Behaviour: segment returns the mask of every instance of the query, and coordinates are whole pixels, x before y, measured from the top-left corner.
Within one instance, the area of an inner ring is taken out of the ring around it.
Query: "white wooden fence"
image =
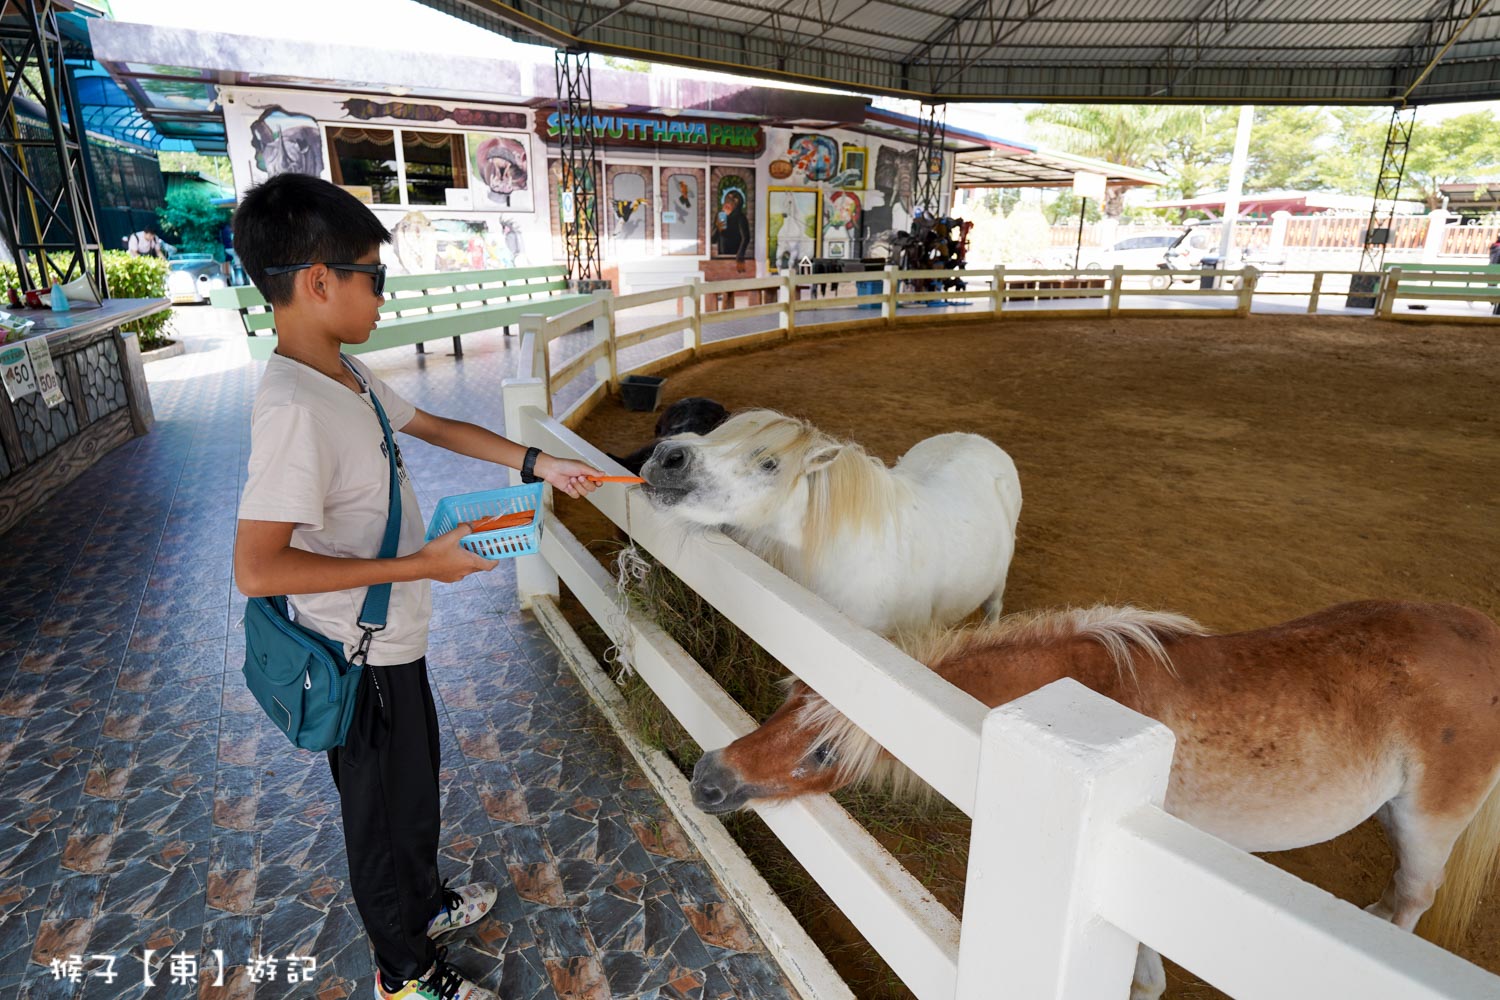
[[[648,375],[694,358],[800,336],[848,329],[1012,318],[1146,316],[1202,317],[1249,316],[1254,298],[1305,298],[1307,314],[1317,313],[1331,299],[1342,308],[1356,278],[1368,280],[1371,300],[1382,297],[1371,312],[1381,318],[1494,322],[1489,312],[1461,314],[1397,312],[1396,299],[1421,300],[1414,277],[1422,265],[1403,266],[1406,284],[1398,288],[1391,271],[1303,270],[1174,271],[1170,288],[1152,288],[1149,282],[1168,273],[1159,269],[1094,271],[1006,268],[941,272],[895,270],[812,275],[787,275],[709,283],[699,282],[622,296],[600,291],[593,303],[552,317],[522,316],[521,331],[537,344],[532,363],[521,370],[545,381],[549,413],[561,388],[587,375],[588,385],[557,413],[564,424],[573,428],[629,374]],[[1494,301],[1493,274],[1444,272],[1441,282],[1467,284],[1475,294],[1461,298],[1445,292],[1432,304],[1441,310],[1466,301]],[[703,331],[723,322],[775,316],[772,328],[708,340]],[[623,351],[658,340],[668,345],[648,360],[628,367],[619,360]],[[809,311],[869,307],[869,316],[809,322]],[[962,278],[966,289],[915,290],[911,287],[936,276]],[[961,311],[938,313],[901,307],[933,301],[968,303]],[[636,310],[670,305],[672,316],[654,315],[642,326]],[[860,283],[880,286],[876,294],[849,294]],[[749,296],[749,305],[733,307],[739,296]],[[705,308],[714,302],[727,308]]]
[[[1425,1000],[1500,997],[1500,979],[1175,819],[1161,809],[1173,742],[1167,729],[1068,680],[991,711],[718,533],[687,533],[630,491],[605,489],[589,497],[614,523],[974,821],[962,925],[830,797],[817,797],[759,809],[763,819],[903,981],[921,1000],[1125,1000],[1139,940],[1239,998]],[[561,580],[619,646],[657,696],[701,746],[716,749],[754,728],[754,721],[655,623],[619,608],[613,580],[564,525],[549,517],[538,555],[518,560],[517,583],[522,605],[551,609]],[[552,375],[596,366],[602,382],[613,377],[608,304],[602,300],[551,320],[527,322],[520,377],[504,386],[507,434],[553,454],[577,458],[614,471],[611,461],[550,414],[547,343],[588,320],[603,328],[601,338]],[[704,316],[695,307],[647,332],[653,337],[683,336],[682,355],[695,350]],[[751,308],[779,310],[785,332],[794,328],[797,305],[787,298]],[[745,289],[776,288],[783,279],[751,279]],[[614,301],[614,311],[644,302],[654,293]],[[883,305],[893,307],[895,275],[888,274]],[[989,293],[1006,300],[1003,280]]]

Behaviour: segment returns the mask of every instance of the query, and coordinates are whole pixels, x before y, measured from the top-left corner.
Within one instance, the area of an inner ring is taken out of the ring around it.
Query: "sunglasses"
[[[386,277],[386,264],[330,263],[325,261],[324,266],[338,270],[365,273],[373,277],[375,295],[383,295]],[[315,263],[304,263],[292,265],[281,265],[268,267],[263,270],[268,276],[289,273],[313,267]]]

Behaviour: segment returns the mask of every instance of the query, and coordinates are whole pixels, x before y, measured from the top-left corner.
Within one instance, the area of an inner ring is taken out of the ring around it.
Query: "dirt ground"
[[[994,439],[1014,457],[1020,470],[1024,502],[1005,610],[1121,602],[1187,613],[1215,630],[1234,630],[1274,623],[1339,601],[1375,597],[1457,602],[1500,618],[1500,417],[1500,336],[1490,327],[1383,323],[1366,319],[1256,317],[1248,319],[1015,320],[804,341],[770,351],[715,358],[669,374],[664,400],[707,395],[731,408],[770,407],[803,417],[892,461],[921,438],[948,431],[972,431]],[[1268,857],[1271,862],[1360,906],[1377,898],[1391,867],[1382,832],[1371,821],[1331,843]],[[648,441],[655,418],[605,403],[580,428],[586,438],[619,454]],[[1462,955],[1500,973],[1500,888],[1489,892]],[[562,517],[582,539],[613,537],[613,528],[592,510],[561,499]],[[1174,967],[1168,997],[1197,1000],[1221,995]]]

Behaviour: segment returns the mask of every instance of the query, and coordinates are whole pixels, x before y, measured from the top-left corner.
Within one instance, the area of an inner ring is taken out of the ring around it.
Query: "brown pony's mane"
[[[898,637],[898,643],[911,657],[931,666],[984,647],[1049,644],[1075,637],[1089,638],[1104,646],[1122,676],[1136,677],[1135,652],[1140,651],[1170,674],[1176,674],[1162,643],[1184,636],[1201,636],[1209,633],[1194,620],[1174,613],[1145,610],[1130,605],[1113,606],[1098,605],[1086,608],[1070,608],[1017,613],[996,621],[963,628],[942,630],[920,635]]]
[[[776,456],[783,465],[804,470],[808,494],[807,515],[803,524],[802,559],[808,566],[816,566],[839,529],[868,533],[894,522],[902,507],[900,487],[885,464],[856,443],[833,438],[807,421],[771,410],[755,410],[737,414],[709,435],[716,442],[728,446],[731,454],[752,449]],[[793,482],[789,479],[785,487],[789,492]]]
[[[982,648],[1056,642],[1075,637],[1091,638],[1105,648],[1122,676],[1136,677],[1135,652],[1143,653],[1170,674],[1176,674],[1162,642],[1185,636],[1209,634],[1198,623],[1182,615],[1144,610],[1129,605],[1076,608],[1018,613],[992,623],[896,638],[897,645],[918,661],[931,666]],[[799,711],[798,722],[815,731],[810,749],[826,743],[836,754],[837,775],[841,782],[871,781],[888,785],[896,796],[926,797],[935,794],[931,788],[822,697],[811,690]]]

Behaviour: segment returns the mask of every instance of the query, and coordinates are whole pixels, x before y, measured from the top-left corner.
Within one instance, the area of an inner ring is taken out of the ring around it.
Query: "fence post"
[[[1111,289],[1108,300],[1108,315],[1117,316],[1120,311],[1121,290],[1123,279],[1123,265],[1116,264],[1112,269]]]
[[[593,293],[594,300],[603,302],[604,310],[601,316],[594,323],[595,332],[602,335],[602,341],[606,346],[606,358],[597,359],[594,365],[596,380],[608,385],[609,394],[617,395],[619,390],[619,380],[617,363],[615,319],[612,289],[596,289]]]
[[[1402,271],[1400,267],[1391,267],[1387,273],[1380,287],[1380,295],[1377,305],[1377,315],[1383,319],[1391,319],[1394,311],[1395,301]]]
[[[1067,678],[991,711],[983,725],[958,965],[956,1000],[989,1000],[999,993],[1028,1000],[1086,1000],[1128,996],[1138,942],[1094,913],[1098,884],[1107,876],[1105,844],[1123,816],[1147,804],[1163,802],[1173,749],[1173,736],[1166,727],[1113,702]]]
[[[998,266],[993,269],[993,273],[991,295],[992,311],[997,318],[1002,311],[1005,298],[1005,267]]]
[[[694,358],[698,357],[701,351],[702,341],[702,294],[701,287],[702,275],[692,275],[689,280],[687,295],[691,297],[690,326],[687,330],[683,347],[691,349]]]
[[[513,440],[524,443],[529,437],[528,421],[534,419],[538,411],[546,411],[550,408],[551,394],[545,382],[537,378],[517,378],[502,381],[502,391],[506,434]],[[522,608],[529,608],[534,598],[542,596],[559,597],[559,581],[556,573],[540,554],[517,557],[515,568],[518,601]],[[510,474],[510,485],[521,485],[520,470],[511,469]],[[550,507],[550,487],[544,487],[544,503]],[[526,320],[539,317],[522,317],[523,329]]]
[[[789,339],[794,335],[796,323],[795,316],[795,305],[796,287],[789,273],[781,276],[778,292],[778,299],[782,306],[782,313],[780,317],[780,322],[784,339]]]
[[[544,407],[549,417],[552,413],[552,402],[550,360],[550,346],[547,336],[547,317],[540,314],[525,314],[520,317],[519,326],[523,340],[529,334],[534,345],[534,351],[530,368],[523,366],[518,370],[523,376],[541,378],[546,396]]]
[[[1250,316],[1254,292],[1258,278],[1259,271],[1252,267],[1246,266],[1241,271],[1238,292],[1236,314],[1241,317]]]
[[[887,325],[893,324],[896,320],[897,310],[897,294],[898,282],[895,277],[896,267],[888,264],[884,269],[884,276],[886,300],[882,307],[882,316],[885,320]]]
[[[1324,272],[1320,270],[1314,274],[1307,313],[1314,314],[1317,312]]]

